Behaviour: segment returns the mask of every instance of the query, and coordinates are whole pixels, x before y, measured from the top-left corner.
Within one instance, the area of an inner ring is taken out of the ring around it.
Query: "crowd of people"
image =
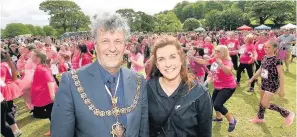
[[[256,81],[261,83],[260,101],[258,114],[249,121],[253,123],[263,123],[266,108],[278,112],[285,119],[284,124],[288,126],[292,124],[295,114],[291,111],[271,103],[271,99],[276,92],[280,96],[284,97],[284,73],[290,73],[289,66],[296,56],[296,30],[246,31],[213,31],[200,33],[190,32],[165,34],[161,33],[140,33],[129,36],[129,25],[117,14],[99,20],[97,26],[93,31],[94,36],[86,35],[73,37],[57,40],[48,37],[43,39],[31,38],[20,41],[12,39],[6,39],[1,42],[1,92],[0,96],[1,102],[1,134],[6,137],[20,136],[22,133],[18,127],[16,119],[18,108],[13,101],[22,97],[28,109],[35,118],[47,119],[51,120],[51,130],[43,135],[56,137],[85,136],[92,136],[100,134],[105,137],[111,135],[119,137],[128,136],[150,136],[154,137],[165,136],[169,137],[180,136],[200,136],[211,137],[212,122],[223,122],[223,115],[229,123],[228,133],[234,131],[237,123],[235,116],[224,105],[240,85],[242,74],[247,73],[249,80],[249,92],[253,93]],[[110,116],[102,121],[92,121],[93,115],[97,117]],[[210,96],[207,88],[212,82],[214,90]],[[212,108],[216,111],[216,115],[212,119]],[[127,114],[134,111],[138,111],[132,117]],[[131,128],[140,129],[134,132]],[[110,19],[116,23],[109,23]],[[140,81],[137,76],[143,77]],[[261,81],[257,79],[261,75]],[[95,92],[106,89],[99,93]],[[131,93],[125,90],[132,90]],[[95,130],[96,126],[100,126]]]

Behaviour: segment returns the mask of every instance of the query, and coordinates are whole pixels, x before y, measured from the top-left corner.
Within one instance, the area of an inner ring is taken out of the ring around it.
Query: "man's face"
[[[123,57],[125,49],[125,42],[124,37],[125,39],[124,32],[122,31],[114,31],[116,32],[105,31],[99,28],[98,35],[96,50],[99,63],[103,66],[101,67],[105,68],[108,71],[114,71],[120,68],[120,67]]]

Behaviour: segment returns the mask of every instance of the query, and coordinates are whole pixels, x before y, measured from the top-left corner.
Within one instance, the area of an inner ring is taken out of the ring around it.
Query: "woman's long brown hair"
[[[156,52],[159,48],[161,48],[165,47],[169,45],[174,45],[176,48],[180,57],[182,64],[180,72],[182,82],[186,83],[189,89],[191,89],[193,86],[193,82],[194,78],[193,74],[188,73],[188,71],[186,63],[186,56],[177,38],[167,35],[161,35],[156,41],[153,48],[152,53],[153,57],[151,67],[151,74],[148,74],[152,77],[151,78],[155,77],[159,77],[163,76],[160,72],[158,68],[156,66],[157,59]]]

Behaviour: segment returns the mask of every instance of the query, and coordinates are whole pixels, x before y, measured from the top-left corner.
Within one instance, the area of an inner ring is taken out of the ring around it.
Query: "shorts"
[[[271,79],[262,79],[261,89],[265,91],[272,92],[270,93],[275,93],[278,89],[280,85],[279,81],[269,80]]]
[[[33,116],[36,118],[44,119],[51,118],[51,114],[53,105],[53,103],[51,103],[45,106],[39,107],[34,106],[33,112]]]
[[[292,58],[295,58],[296,56],[297,55],[292,55]]]

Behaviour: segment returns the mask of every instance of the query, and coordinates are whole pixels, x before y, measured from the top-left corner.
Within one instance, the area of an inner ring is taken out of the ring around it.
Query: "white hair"
[[[98,38],[98,32],[99,28],[101,28],[105,31],[112,31],[110,32],[119,31],[123,31],[125,35],[125,39],[128,39],[130,35],[130,28],[126,19],[119,14],[117,13],[104,13],[102,17],[97,17],[92,26],[92,32],[93,36],[95,39],[96,41]]]

